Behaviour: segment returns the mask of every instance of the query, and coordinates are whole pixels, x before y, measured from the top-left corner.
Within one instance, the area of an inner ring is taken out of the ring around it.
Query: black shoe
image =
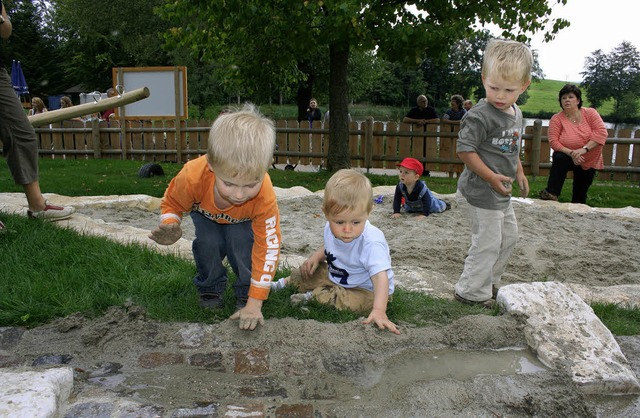
[[[247,303],[248,299],[248,297],[237,297],[236,302],[236,310],[239,310],[245,307]]]
[[[224,305],[224,301],[220,294],[210,292],[200,293],[199,305],[201,308],[211,310],[223,309]]]
[[[445,211],[447,210],[451,210],[451,204],[449,202],[445,202],[446,206]]]
[[[494,299],[490,299],[483,301],[474,301],[464,298],[456,293],[454,292],[454,299],[464,304],[475,306],[479,306],[484,308],[487,309],[491,309],[496,305],[496,301]]]
[[[558,201],[558,197],[555,195],[549,192],[545,189],[543,189],[539,194],[539,196],[541,200],[545,200]]]

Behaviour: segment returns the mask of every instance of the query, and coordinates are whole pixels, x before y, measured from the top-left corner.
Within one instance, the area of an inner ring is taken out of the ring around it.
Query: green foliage
[[[376,48],[376,54],[381,57],[406,63],[420,59],[424,51],[433,56],[444,56],[451,40],[469,36],[475,23],[494,23],[511,35],[523,38],[526,34],[546,30],[548,37],[569,23],[561,19],[550,20],[551,9],[546,2],[519,2],[512,0],[493,0],[480,4],[470,3],[461,8],[455,1],[434,2],[425,0],[414,2],[415,10],[410,10],[401,2],[374,1],[362,3],[343,0],[334,2],[286,0],[278,2],[266,2],[259,0],[242,0],[177,2],[166,0],[160,11],[161,16],[173,25],[164,35],[169,48],[188,47],[194,55],[206,61],[216,62],[227,69],[228,79],[242,80],[247,88],[258,68],[272,85],[282,85],[293,79],[306,83],[305,94],[312,94],[310,84],[317,71],[300,69],[300,63],[312,68],[319,50],[329,54],[331,126],[332,145],[329,149],[327,167],[334,170],[348,165],[347,129],[348,79],[349,52],[358,49],[372,51]],[[308,100],[298,100],[300,105]]]
[[[59,49],[65,58],[60,63],[66,71],[67,83],[73,80],[67,87],[80,83],[92,90],[104,91],[113,84],[112,67],[159,66],[169,64],[168,56],[162,52],[162,42],[158,34],[168,28],[168,23],[158,18],[154,13],[154,9],[162,4],[164,0],[140,0],[136,1],[118,0],[99,2],[92,0],[53,0],[53,22],[60,45]]]
[[[36,1],[8,2],[4,1],[5,8],[11,17],[13,29],[11,36],[3,47],[2,55],[5,60],[4,64],[7,68],[11,68],[11,59],[20,61],[32,96],[40,96],[52,90],[59,90],[63,87],[66,87],[64,70],[62,64],[63,56],[57,47],[57,35],[52,27],[47,3],[43,1]]]
[[[586,89],[593,104],[597,107],[610,98],[614,103],[614,110],[613,115],[614,121],[623,121],[631,116],[635,116],[637,109],[636,98],[640,93],[640,52],[629,42],[624,41],[607,55],[601,50],[595,51],[586,61],[582,86]]]

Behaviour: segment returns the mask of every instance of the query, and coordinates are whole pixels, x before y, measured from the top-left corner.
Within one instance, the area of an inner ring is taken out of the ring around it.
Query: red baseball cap
[[[416,172],[419,176],[422,175],[423,171],[423,165],[417,160],[413,158],[404,158],[400,163],[396,164],[396,166],[400,166]]]

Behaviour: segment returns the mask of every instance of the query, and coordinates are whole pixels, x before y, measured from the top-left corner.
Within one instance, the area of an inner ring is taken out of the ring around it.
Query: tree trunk
[[[329,102],[330,118],[330,133],[327,166],[328,170],[333,172],[343,168],[350,168],[349,140],[348,95],[348,85],[347,81],[349,50],[349,43],[343,43],[329,45],[330,63],[330,98]]]

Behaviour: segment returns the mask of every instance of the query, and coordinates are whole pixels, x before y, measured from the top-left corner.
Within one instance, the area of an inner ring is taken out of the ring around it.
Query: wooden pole
[[[174,90],[175,94],[174,97],[175,119],[175,129],[176,135],[175,142],[176,140],[177,160],[178,163],[183,163],[182,148],[182,137],[180,112],[181,108],[180,81],[180,71],[179,67],[174,67]],[[186,77],[186,73],[182,76]]]
[[[140,88],[123,94],[122,95],[100,100],[100,101],[92,103],[87,103],[66,108],[46,112],[35,115],[28,116],[29,120],[33,127],[36,127],[89,114],[100,112],[107,109],[123,106],[149,97],[150,93],[147,87]]]

